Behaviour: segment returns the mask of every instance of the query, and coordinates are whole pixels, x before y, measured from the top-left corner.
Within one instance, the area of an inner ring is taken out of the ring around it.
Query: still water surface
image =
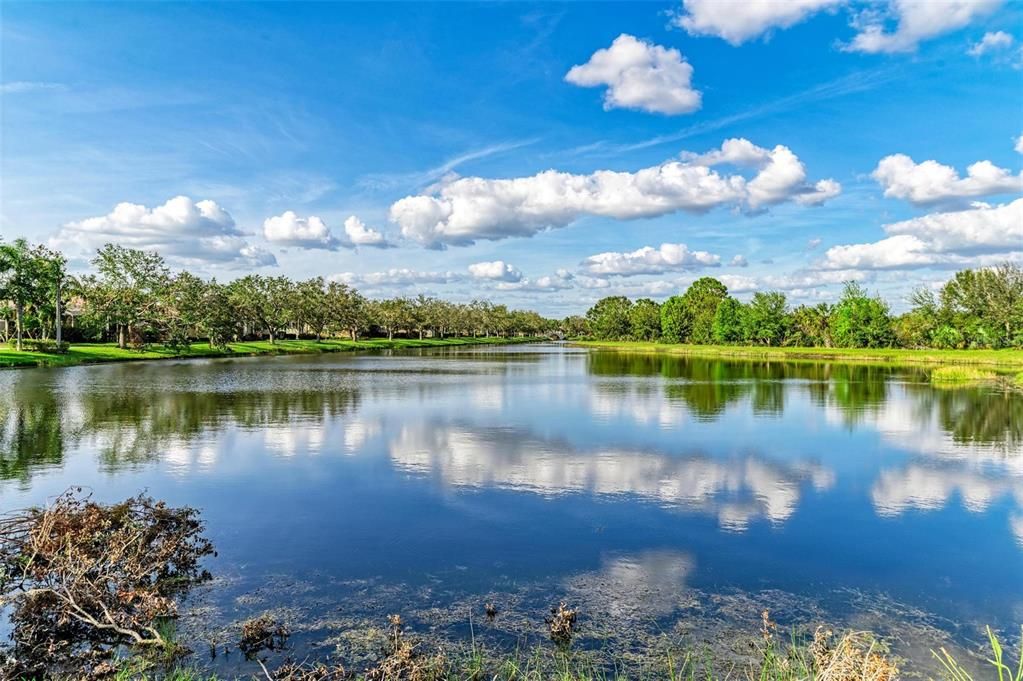
[[[514,640],[539,634],[544,609],[561,598],[581,607],[594,639],[634,648],[651,632],[678,631],[697,638],[715,626],[749,628],[768,606],[783,623],[810,620],[895,629],[909,622],[957,641],[972,640],[984,622],[1009,630],[1023,619],[1023,394],[994,388],[932,389],[922,369],[803,363],[721,361],[585,350],[548,344],[385,353],[146,363],[3,372],[0,382],[0,510],[38,504],[74,485],[86,485],[100,500],[117,500],[146,489],[152,496],[200,508],[219,552],[211,567],[219,579],[189,606],[186,629],[199,640],[243,618],[273,608],[298,622],[295,646],[314,655],[346,648],[344,631],[398,611],[423,631],[459,637],[484,600],[494,600],[506,613],[484,635]]]

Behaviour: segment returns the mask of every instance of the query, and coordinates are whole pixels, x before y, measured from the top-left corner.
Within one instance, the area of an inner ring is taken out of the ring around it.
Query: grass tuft
[[[994,372],[978,369],[974,367],[952,366],[940,367],[932,371],[931,376],[931,382],[934,384],[950,384],[973,383],[995,380],[997,376]]]

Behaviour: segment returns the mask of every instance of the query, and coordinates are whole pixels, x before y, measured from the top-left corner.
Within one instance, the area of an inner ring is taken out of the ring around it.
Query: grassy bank
[[[0,346],[0,367],[61,366],[113,362],[167,359],[232,357],[287,354],[309,354],[363,350],[423,348],[491,344],[512,344],[536,341],[530,338],[479,337],[475,338],[415,339],[372,339],[356,341],[338,340],[279,340],[272,345],[267,341],[254,341],[231,343],[225,349],[211,348],[206,342],[193,343],[186,348],[169,348],[156,344],[144,350],[120,349],[115,343],[72,344],[65,355],[26,351],[17,351],[6,346]]]
[[[677,345],[648,342],[626,341],[573,341],[578,346],[631,352],[662,353],[685,356],[715,358],[743,358],[777,360],[798,360],[802,359],[883,364],[948,365],[963,365],[984,366],[998,369],[1017,370],[1023,367],[1023,350],[1014,349],[996,350],[920,350],[898,349],[771,347],[751,346],[697,345]]]

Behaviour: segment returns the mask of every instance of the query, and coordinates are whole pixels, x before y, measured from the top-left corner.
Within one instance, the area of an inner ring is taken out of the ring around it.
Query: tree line
[[[959,271],[936,292],[927,288],[916,289],[911,298],[912,309],[901,315],[893,315],[887,302],[853,282],[848,282],[836,304],[800,305],[791,309],[784,292],[756,292],[746,304],[731,296],[723,283],[709,276],[697,280],[684,291],[660,304],[646,297],[634,301],[622,296],[606,296],[589,309],[585,317],[566,320],[578,334],[602,340],[634,340],[673,343],[855,348],[880,348],[889,347],[946,349],[1023,347],[1023,270],[1013,264],[1004,264],[997,267]]]
[[[81,276],[69,276],[66,257],[43,246],[34,246],[23,240],[0,244],[0,330],[19,351],[27,345],[39,349],[60,348],[65,341],[91,342],[116,341],[120,348],[143,347],[154,342],[176,347],[203,340],[217,348],[235,340],[259,338],[273,343],[287,335],[319,339],[342,336],[354,340],[368,334],[415,337],[541,335],[558,325],[532,311],[514,310],[481,299],[462,305],[423,295],[376,300],[365,297],[351,285],[318,277],[297,281],[281,276],[248,275],[227,283],[203,279],[187,271],[172,272],[160,254],[109,244],[98,250],[92,261],[95,271]]]

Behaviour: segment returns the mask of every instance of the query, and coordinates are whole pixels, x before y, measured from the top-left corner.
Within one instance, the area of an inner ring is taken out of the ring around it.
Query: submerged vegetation
[[[931,374],[931,382],[937,385],[948,384],[974,383],[993,380],[997,378],[997,374],[993,372],[970,367],[949,366],[935,369]]]
[[[181,666],[189,652],[173,636],[179,601],[193,587],[211,577],[200,564],[214,552],[195,509],[172,508],[141,495],[109,506],[71,491],[55,499],[48,507],[6,513],[0,520],[0,604],[11,612],[12,645],[0,649],[0,675],[6,679],[86,679],[124,681],[218,681],[215,677]],[[440,681],[445,680],[562,681],[649,678],[683,681],[734,679],[750,681],[896,681],[907,662],[892,656],[884,641],[866,631],[835,632],[821,625],[812,632],[783,637],[766,609],[762,614],[760,635],[747,637],[748,654],[727,661],[677,647],[656,652],[653,667],[642,672],[603,658],[601,652],[572,646],[581,619],[581,611],[560,601],[545,620],[554,647],[535,646],[508,652],[487,649],[473,637],[467,649],[430,645],[407,634],[401,615],[390,615],[379,659],[367,667],[347,666],[344,661],[294,660],[288,648],[289,628],[267,613],[241,623],[237,648],[259,668],[240,678],[270,681]],[[1000,681],[1023,681],[1023,649],[1015,660],[989,628],[991,656],[986,660]],[[968,668],[943,648],[933,653],[943,678],[953,681],[974,681]],[[491,601],[480,607],[489,619],[497,616],[498,609]]]

